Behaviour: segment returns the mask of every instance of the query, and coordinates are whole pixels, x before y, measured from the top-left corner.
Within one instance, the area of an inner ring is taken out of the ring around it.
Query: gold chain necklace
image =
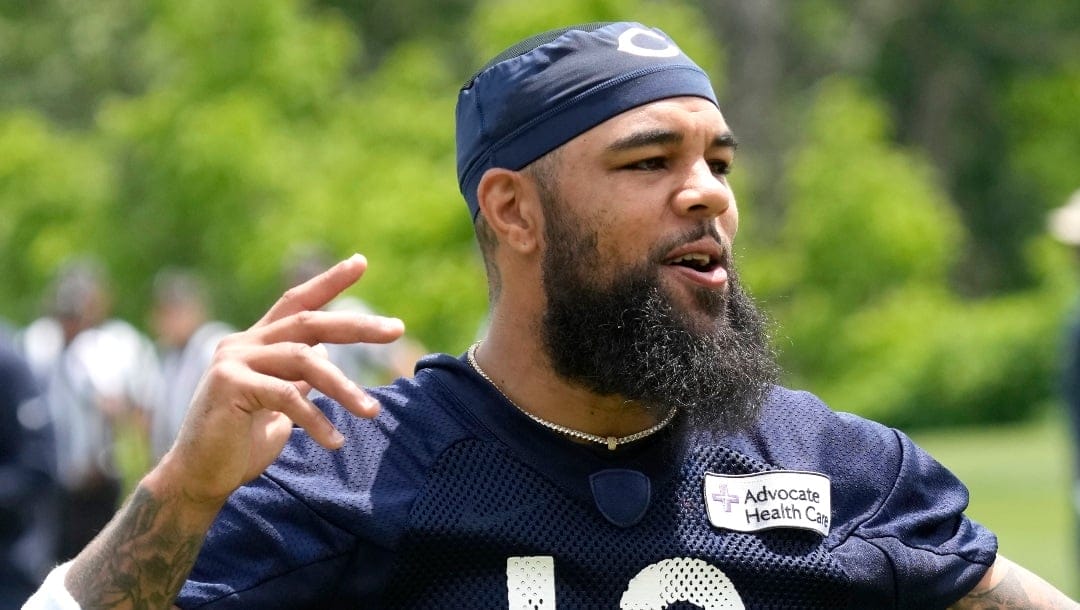
[[[522,408],[509,398],[478,364],[475,353],[481,342],[475,342],[466,353],[470,365],[512,405],[519,411],[536,423],[554,431],[576,438],[601,444],[606,444],[609,450],[614,451],[617,446],[645,438],[663,429],[673,420],[678,408],[672,407],[662,421],[649,428],[630,435],[619,437],[598,435],[577,430],[548,421]]]

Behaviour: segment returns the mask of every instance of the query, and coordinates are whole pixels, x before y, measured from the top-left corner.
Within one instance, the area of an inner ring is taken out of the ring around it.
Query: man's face
[[[595,253],[577,265],[596,268],[599,282],[616,275],[625,267],[650,263],[666,292],[704,325],[717,313],[701,305],[701,296],[726,291],[727,275],[722,263],[738,227],[737,206],[726,175],[735,157],[734,139],[718,109],[705,99],[686,97],[660,101],[620,114],[565,144],[559,152],[559,191],[568,208],[567,212],[595,233]],[[689,241],[684,236],[700,234],[703,230],[709,233]]]
[[[601,395],[618,395],[661,411],[676,405],[701,415],[698,424],[731,428],[748,421],[776,372],[761,316],[738,287],[729,247],[737,226],[736,205],[725,175],[734,158],[734,143],[720,114],[711,103],[694,97],[659,102],[620,115],[567,144],[557,155],[555,175],[540,181],[545,210],[544,292],[548,302],[542,328],[546,347],[558,373]]]

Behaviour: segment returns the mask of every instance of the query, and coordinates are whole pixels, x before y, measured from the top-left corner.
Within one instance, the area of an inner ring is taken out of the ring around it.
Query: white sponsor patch
[[[713,526],[741,532],[750,532],[775,528],[795,528],[812,530],[826,537],[830,530],[831,508],[831,486],[828,477],[820,473],[796,471],[773,471],[746,475],[724,475],[706,472],[704,482],[704,495],[708,518]]]

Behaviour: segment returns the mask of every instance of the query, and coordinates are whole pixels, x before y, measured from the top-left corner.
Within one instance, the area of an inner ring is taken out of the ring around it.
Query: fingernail
[[[378,410],[381,406],[379,402],[375,399],[367,395],[364,402],[365,406],[368,410]]]
[[[352,389],[361,408],[368,410],[372,409],[378,404],[376,400],[368,394],[357,384],[349,380],[352,385]]]
[[[345,439],[343,435],[337,430],[333,429],[330,435],[330,442],[334,445],[339,447],[344,444]]]

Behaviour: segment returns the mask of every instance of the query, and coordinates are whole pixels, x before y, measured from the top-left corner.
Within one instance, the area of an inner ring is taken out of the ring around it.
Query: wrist
[[[207,494],[193,488],[186,482],[191,478],[186,476],[170,454],[166,454],[158,464],[140,480],[139,486],[161,503],[162,507],[168,507],[182,514],[189,515],[199,521],[212,521],[228,499],[229,494]]]

